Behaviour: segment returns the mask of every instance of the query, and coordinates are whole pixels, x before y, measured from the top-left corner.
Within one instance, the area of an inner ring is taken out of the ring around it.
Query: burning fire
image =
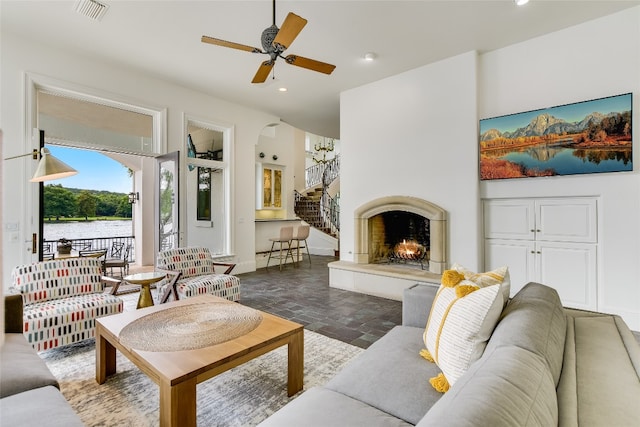
[[[407,241],[403,239],[402,243],[398,243],[394,248],[394,252],[398,257],[402,258],[413,259],[420,258],[424,255],[425,247],[414,240]]]

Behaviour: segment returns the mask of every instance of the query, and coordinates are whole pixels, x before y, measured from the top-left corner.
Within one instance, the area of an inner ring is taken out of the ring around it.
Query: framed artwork
[[[609,172],[632,171],[632,93],[618,95],[570,104],[479,120],[479,165],[481,180],[486,180],[583,174]]]

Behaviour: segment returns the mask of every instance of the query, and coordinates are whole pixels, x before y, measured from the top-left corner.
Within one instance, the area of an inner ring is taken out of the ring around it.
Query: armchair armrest
[[[112,288],[110,294],[115,296],[122,282],[122,280],[106,276],[101,276],[101,281],[106,285],[111,284]]]
[[[216,266],[222,266],[229,267],[222,273],[225,274],[230,274],[233,269],[235,268],[236,264],[234,263],[229,263],[215,262],[216,261],[213,262],[214,272]]]
[[[165,290],[160,300],[160,304],[167,302],[172,291],[176,301],[180,299],[178,295],[176,286],[177,282],[182,274],[182,273],[178,271],[159,269],[157,267],[156,271],[160,271],[166,273],[167,277],[170,281]]]
[[[410,326],[424,328],[426,325],[433,301],[439,286],[432,284],[417,284],[404,290],[403,295],[402,318],[402,324],[405,326]]]
[[[5,295],[5,302],[4,312],[5,319],[5,333],[23,333],[23,298],[21,294],[14,294],[12,295]]]

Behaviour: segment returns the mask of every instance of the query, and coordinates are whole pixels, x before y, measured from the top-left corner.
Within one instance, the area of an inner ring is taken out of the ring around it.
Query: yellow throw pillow
[[[443,282],[435,297],[423,337],[427,351],[420,352],[425,359],[434,361],[443,372],[430,381],[436,390],[444,392],[464,374],[471,364],[480,358],[503,309],[503,281],[498,281],[497,277],[508,278],[508,271],[506,267],[500,274],[491,274],[487,276],[475,277],[476,281],[465,279],[451,286],[453,274],[447,271],[443,275]],[[465,270],[456,264],[454,271],[466,277]],[[494,280],[494,284],[488,284],[489,280]]]

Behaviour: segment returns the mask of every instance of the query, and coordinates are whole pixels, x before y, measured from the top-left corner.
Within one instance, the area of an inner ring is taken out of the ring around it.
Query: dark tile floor
[[[396,325],[401,324],[402,316],[402,302],[338,289],[329,287],[329,273],[327,264],[337,259],[333,257],[311,255],[311,267],[306,259],[298,267],[288,264],[280,271],[277,266],[238,275],[241,283],[241,304],[254,308],[303,324],[307,329],[362,348],[367,348]]]

